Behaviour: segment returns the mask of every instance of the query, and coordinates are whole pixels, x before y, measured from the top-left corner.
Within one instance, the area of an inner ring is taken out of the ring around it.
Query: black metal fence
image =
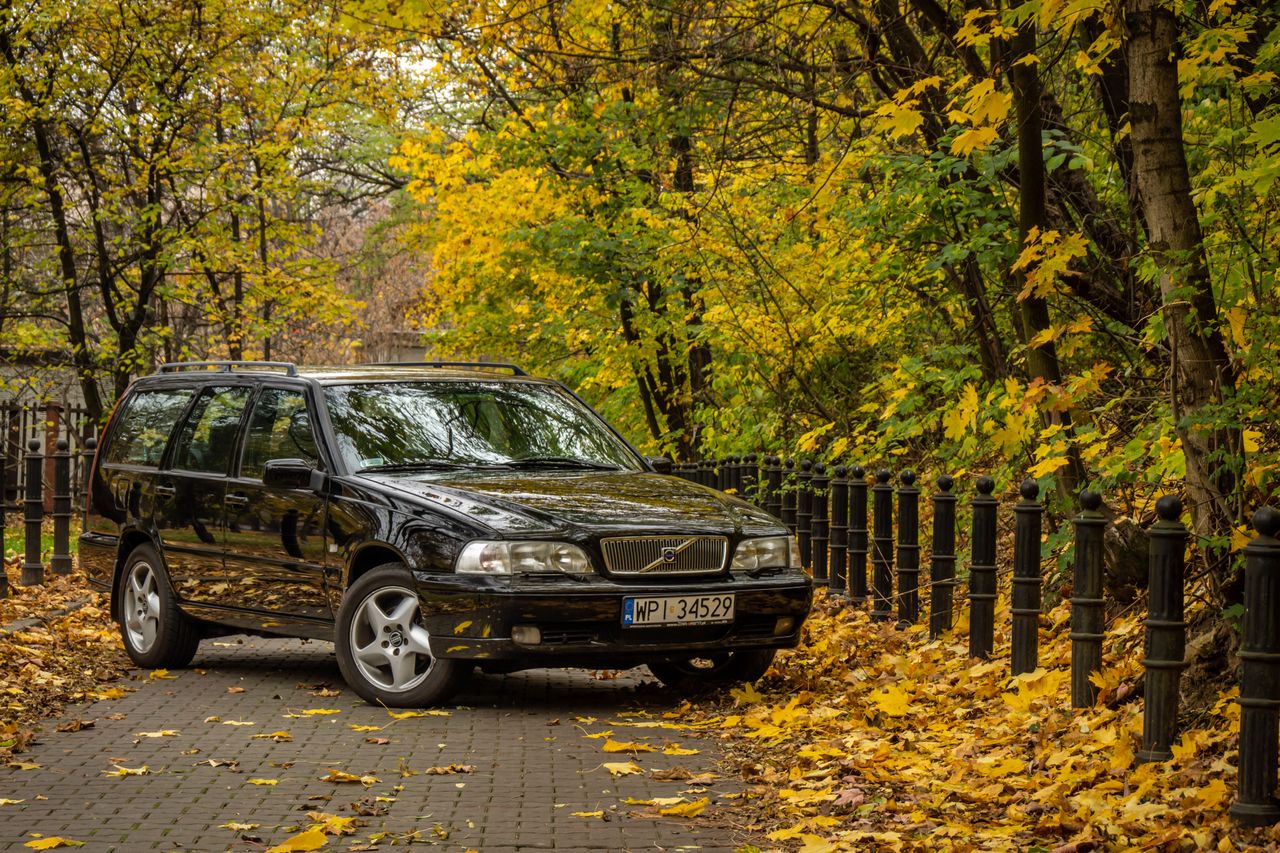
[[[55,402],[26,403],[0,401],[0,503],[6,511],[15,511],[24,499],[28,474],[24,458],[30,440],[37,440],[45,447],[54,448],[59,440],[66,440],[73,455],[70,478],[79,483],[83,478],[81,453],[87,440],[97,435],[97,426],[84,407]],[[48,455],[39,472],[45,486],[45,513],[53,513],[53,457]],[[81,509],[77,495],[75,507]]]
[[[802,565],[844,607],[869,605],[872,620],[890,621],[896,603],[897,626],[908,627],[921,619],[918,492],[913,471],[900,471],[896,488],[888,470],[878,470],[871,486],[864,468],[839,466],[830,480],[822,463],[750,456],[675,465],[673,473],[688,480],[728,490],[780,517],[798,540]],[[1280,823],[1280,801],[1274,797],[1280,765],[1280,536],[1280,511],[1262,506],[1251,519],[1256,536],[1244,549],[1245,577],[1240,679],[1241,722],[1237,797],[1229,812],[1236,821],[1252,827]],[[1177,496],[1164,496],[1155,504],[1159,520],[1149,529],[1149,576],[1145,647],[1144,730],[1138,762],[1169,760],[1178,735],[1179,694],[1186,649],[1184,558],[1189,534],[1180,519],[1183,508]],[[1072,708],[1091,707],[1098,696],[1089,676],[1101,669],[1104,634],[1102,497],[1087,490],[1080,495],[1080,514],[1073,519],[1075,555],[1070,617]],[[1012,507],[1015,523],[1012,564],[1010,669],[1013,676],[1037,669],[1042,602],[1041,527],[1044,510],[1035,479],[1020,483],[1020,498]],[[993,655],[997,592],[997,523],[1000,505],[992,478],[983,476],[974,481],[968,595],[970,610],[968,646],[971,657],[989,658]],[[956,593],[956,501],[953,478],[945,475],[936,480],[928,603],[930,639],[950,629]],[[868,543],[872,581],[867,585]]]

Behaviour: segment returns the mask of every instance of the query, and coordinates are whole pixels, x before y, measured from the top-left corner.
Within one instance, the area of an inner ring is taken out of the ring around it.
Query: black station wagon
[[[684,690],[759,678],[779,648],[795,645],[811,604],[811,582],[800,569],[796,544],[780,521],[732,496],[661,473],[670,463],[641,456],[579,398],[557,382],[532,378],[510,365],[444,363],[304,369],[283,362],[174,363],[132,384],[105,429],[92,474],[90,509],[79,552],[92,583],[109,592],[127,652],[142,667],[178,667],[190,663],[202,638],[240,632],[333,640],[342,673],[353,690],[367,701],[408,708],[446,701],[476,665],[491,672],[566,665],[619,669],[645,664],[664,683]]]

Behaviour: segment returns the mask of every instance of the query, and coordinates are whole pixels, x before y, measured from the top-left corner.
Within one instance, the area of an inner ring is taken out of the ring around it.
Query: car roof
[[[162,365],[157,372],[142,378],[146,383],[167,380],[180,384],[190,381],[203,382],[224,380],[229,377],[258,379],[273,378],[298,378],[324,385],[379,382],[483,380],[505,382],[547,382],[552,381],[531,377],[516,365],[501,363],[469,362],[433,362],[316,366],[300,366],[287,362],[178,362]]]

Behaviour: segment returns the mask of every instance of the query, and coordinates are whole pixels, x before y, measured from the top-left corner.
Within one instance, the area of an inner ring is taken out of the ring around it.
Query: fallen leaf
[[[256,823],[241,823],[232,821],[221,825],[219,827],[235,831],[247,831],[259,828],[260,824]]]
[[[603,818],[603,810],[599,811],[583,812],[574,812],[570,814],[575,817],[586,818]]]
[[[658,813],[665,816],[671,816],[692,818],[697,816],[709,805],[710,801],[708,797],[703,797],[697,800],[672,806],[667,808],[661,808]]]
[[[149,675],[149,680],[172,680],[178,677],[171,675],[167,669],[154,669]]]
[[[456,764],[448,764],[450,765],[428,768],[422,772],[427,775],[443,775],[465,773],[472,773],[475,769],[474,765]]]
[[[57,836],[54,836],[25,842],[25,846],[32,849],[41,850],[53,849],[63,847],[77,847],[84,846],[85,842]]]
[[[147,765],[135,768],[125,767],[117,764],[115,771],[103,771],[104,775],[119,777],[150,775],[150,771]]]
[[[289,732],[281,730],[269,733],[260,733],[252,735],[250,739],[269,739],[275,742],[288,742],[294,740]]]
[[[6,764],[7,767],[14,769],[26,771],[27,770],[41,769],[43,766],[36,763],[17,761],[11,761]]]
[[[340,709],[331,709],[321,708],[319,709],[307,709],[302,711],[302,715],[314,716],[329,715],[342,713]]]
[[[157,730],[159,731],[141,732],[136,732],[134,736],[142,738],[152,738],[171,737],[180,734],[180,731],[176,730]]]
[[[602,747],[603,751],[609,753],[621,753],[628,752],[634,754],[644,752],[651,752],[655,751],[654,747],[647,744],[635,742],[621,742],[608,739]]]
[[[348,724],[348,727],[353,730],[359,732],[368,732],[381,731],[383,727],[381,726],[353,724]]]
[[[321,829],[313,827],[291,836],[283,842],[267,849],[267,853],[303,853],[318,850],[327,844],[328,838]]]
[[[369,775],[361,776],[334,769],[328,769],[328,775],[324,777],[320,777],[320,781],[336,783],[359,783],[367,787],[381,781],[376,777]]]
[[[231,686],[227,688],[227,692],[233,694],[237,694],[246,692],[245,688],[237,686]]]
[[[257,778],[248,779],[248,784],[267,786],[273,786],[277,785],[279,780],[275,779]]]
[[[253,726],[257,723],[250,721],[228,720],[230,721],[222,721],[222,725],[237,726]]]
[[[313,823],[313,829],[318,829],[330,835],[346,835],[355,833],[356,817],[344,817],[316,811],[307,812],[307,816]]]
[[[673,756],[687,756],[699,754],[701,750],[681,747],[678,745],[673,744],[667,746],[662,750],[663,754]]]
[[[643,773],[642,769],[632,760],[627,762],[606,762],[601,765],[614,777],[637,774]]]
[[[390,738],[378,737],[366,737],[364,742],[375,745],[387,745],[391,743]]]
[[[56,731],[65,733],[70,732],[76,732],[86,729],[95,728],[95,720],[86,720],[77,719],[61,723],[56,726]]]
[[[19,804],[25,802],[25,799],[16,799],[0,798],[0,806],[10,805],[14,805]]]
[[[446,717],[451,716],[451,712],[437,709],[430,709],[425,711],[417,710],[411,710],[399,712],[388,711],[388,714],[391,718],[399,720],[432,716],[441,717]]]

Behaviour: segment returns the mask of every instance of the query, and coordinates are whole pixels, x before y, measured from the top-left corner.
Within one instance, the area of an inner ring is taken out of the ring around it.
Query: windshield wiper
[[[425,461],[390,463],[361,467],[357,473],[372,473],[395,472],[427,470],[455,470],[466,466],[456,463],[440,461]]]
[[[503,464],[516,468],[563,467],[596,470],[621,470],[618,465],[562,456],[538,456],[511,460]]]

